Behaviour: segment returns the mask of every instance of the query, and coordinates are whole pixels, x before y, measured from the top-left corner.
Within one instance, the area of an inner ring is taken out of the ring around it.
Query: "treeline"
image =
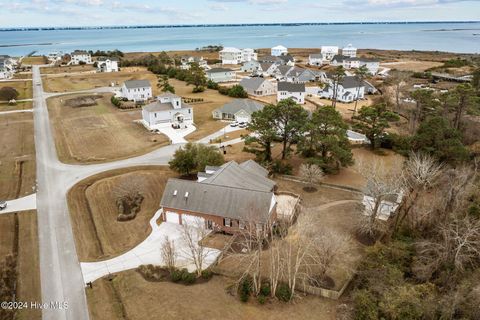
[[[101,50],[93,51],[91,50],[87,52],[89,52],[91,56],[95,56],[99,57],[102,56],[114,58],[120,58],[124,57],[124,53],[121,51],[117,49],[110,51],[105,51]]]

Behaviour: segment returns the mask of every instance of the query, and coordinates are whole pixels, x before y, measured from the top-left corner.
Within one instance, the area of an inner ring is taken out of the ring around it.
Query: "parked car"
[[[239,128],[245,128],[249,125],[248,124],[243,122],[239,124]]]
[[[237,127],[238,125],[238,123],[236,122],[234,122],[230,124],[230,127]]]
[[[0,210],[2,210],[6,209],[7,205],[7,202],[5,201],[0,201]]]

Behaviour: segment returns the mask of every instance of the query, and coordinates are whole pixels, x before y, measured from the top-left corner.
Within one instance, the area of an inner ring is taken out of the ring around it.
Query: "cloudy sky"
[[[109,25],[153,25],[176,24],[289,22],[332,22],[361,21],[450,20],[480,20],[480,0],[471,1],[461,0],[268,0],[156,0],[35,0],[0,0],[1,15],[0,27],[35,26],[86,26]]]

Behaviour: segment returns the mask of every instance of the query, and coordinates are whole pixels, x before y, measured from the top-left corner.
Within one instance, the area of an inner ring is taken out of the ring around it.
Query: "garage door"
[[[188,225],[197,227],[198,226],[204,226],[204,218],[199,217],[191,215],[183,214],[182,217],[182,223],[184,224],[188,224]]]
[[[177,213],[168,211],[166,213],[166,221],[169,222],[179,224],[179,215]]]
[[[236,116],[235,118],[238,123],[244,122],[246,123],[250,122],[250,118],[249,116],[239,115],[240,116]]]

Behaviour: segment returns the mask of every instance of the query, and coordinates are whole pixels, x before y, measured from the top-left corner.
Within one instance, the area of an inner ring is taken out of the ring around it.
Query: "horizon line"
[[[465,24],[472,23],[479,23],[480,20],[434,20],[430,21],[414,20],[412,21],[372,21],[328,22],[289,22],[267,23],[217,23],[213,24],[209,23],[201,24],[176,24],[154,25],[121,25],[89,26],[37,26],[9,27],[0,27],[0,31],[31,31],[64,30],[107,29],[130,29],[153,28],[176,28],[199,27],[227,27],[250,26],[294,26],[317,25],[339,25],[382,24],[430,24],[453,23],[461,23]]]

